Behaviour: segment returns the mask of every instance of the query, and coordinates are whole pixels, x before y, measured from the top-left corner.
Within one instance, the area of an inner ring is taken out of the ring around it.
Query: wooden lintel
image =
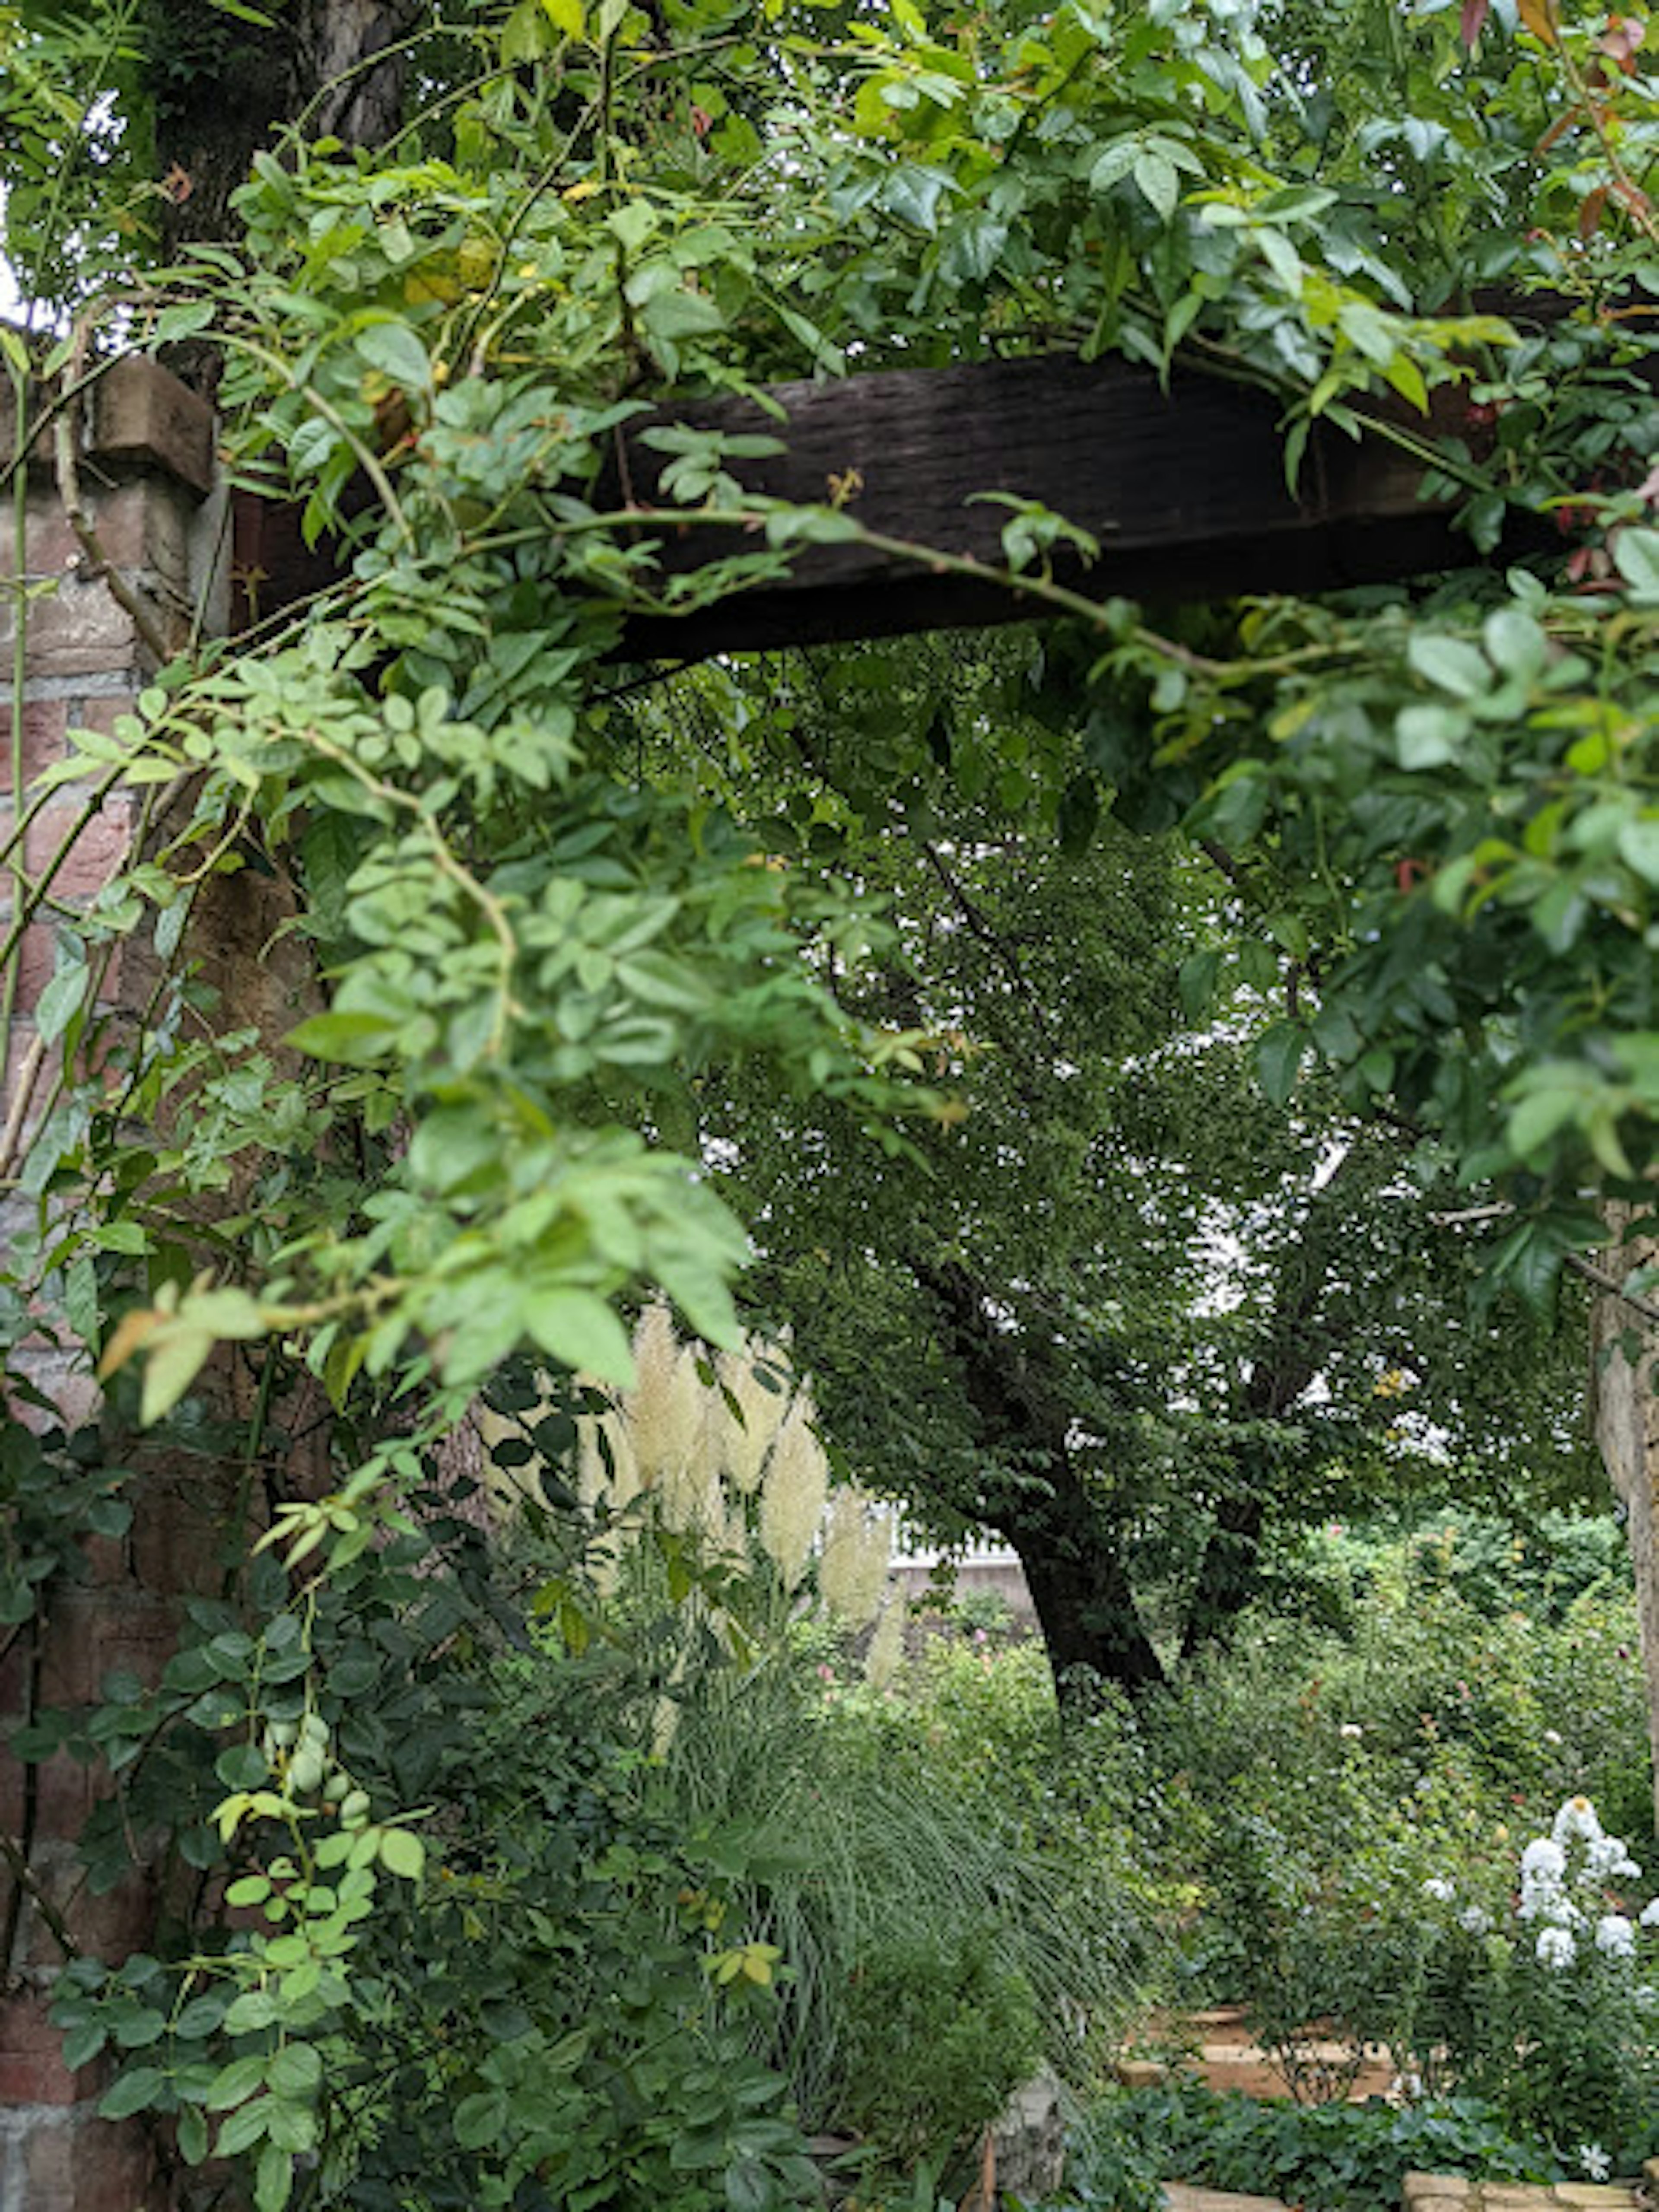
[[[657,505],[666,457],[641,443],[641,431],[665,422],[781,438],[783,453],[728,465],[747,491],[811,504],[840,498],[872,531],[1000,567],[1006,507],[973,495],[994,490],[1041,502],[1100,540],[1098,561],[1057,560],[1054,574],[1091,594],[1160,603],[1273,591],[1316,592],[1427,573],[1470,557],[1444,511],[1421,502],[1419,465],[1382,437],[1356,442],[1320,423],[1307,445],[1294,495],[1285,487],[1283,430],[1274,401],[1254,390],[1184,370],[1164,390],[1152,373],[1115,360],[1088,363],[1060,355],[945,368],[890,372],[772,387],[783,421],[753,400],[723,398],[678,404],[630,426],[623,459],[607,468],[600,503]],[[854,542],[799,550],[787,580],[676,616],[635,618],[626,635],[630,656],[680,658],[1022,619],[1032,603],[981,580],[933,572],[924,564]],[[325,581],[327,556],[304,556],[289,509],[248,518],[240,559],[264,571],[262,612]],[[678,576],[746,546],[742,535],[691,526],[674,534],[653,530],[665,570]]]

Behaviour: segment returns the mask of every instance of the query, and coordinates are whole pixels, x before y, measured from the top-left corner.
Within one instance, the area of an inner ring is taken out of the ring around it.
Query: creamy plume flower
[[[786,1414],[787,1395],[781,1354],[771,1349],[746,1345],[740,1352],[722,1355],[719,1366],[720,1378],[738,1411],[734,1414],[723,1398],[718,1401],[721,1418],[720,1451],[724,1468],[740,1493],[751,1496],[759,1487],[765,1460]]]
[[[707,1419],[709,1395],[701,1381],[696,1354],[689,1348],[682,1352],[666,1387],[667,1405],[658,1442],[663,1455],[658,1480],[663,1520],[670,1529],[702,1532],[706,1537],[725,1533],[726,1504]]]
[[[637,1373],[636,1385],[622,1403],[630,1431],[641,1487],[652,1487],[672,1462],[684,1437],[684,1408],[677,1392],[676,1381],[681,1353],[667,1305],[657,1301],[645,1310],[635,1329],[632,1345]]]
[[[851,1627],[860,1628],[874,1619],[885,1588],[888,1553],[888,1534],[884,1516],[878,1528],[871,1516],[871,1501],[861,1490],[849,1488],[837,1491],[831,1498],[818,1569],[818,1589],[830,1611]]]
[[[762,1496],[760,1529],[762,1545],[775,1565],[786,1588],[793,1590],[801,1580],[823,1516],[829,1487],[826,1456],[812,1427],[811,1400],[799,1392],[783,1422],[771,1455]]]
[[[904,1654],[904,1603],[896,1592],[885,1605],[866,1653],[865,1666],[866,1678],[872,1688],[884,1689],[892,1679]]]
[[[866,1510],[862,1517],[853,1567],[853,1583],[849,1593],[849,1618],[861,1623],[874,1620],[886,1596],[891,1548],[893,1515],[885,1510]]]

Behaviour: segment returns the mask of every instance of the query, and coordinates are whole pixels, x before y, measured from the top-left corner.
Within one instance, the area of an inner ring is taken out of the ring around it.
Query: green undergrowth
[[[1262,2102],[1189,2081],[1115,2094],[1096,2108],[1080,2135],[1069,2176],[1068,2201],[1097,2212],[1154,2212],[1162,2182],[1172,2180],[1281,2199],[1312,2212],[1367,2212],[1400,2200],[1404,2174],[1412,2171],[1464,2174],[1492,2180],[1547,2183],[1565,2178],[1548,2151],[1507,2134],[1492,2106],[1463,2096],[1398,2110],[1377,2099],[1362,2104],[1303,2106]]]

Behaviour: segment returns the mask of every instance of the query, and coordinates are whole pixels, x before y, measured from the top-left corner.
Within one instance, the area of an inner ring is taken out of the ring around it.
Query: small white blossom
[[[1543,1741],[1553,1747],[1559,1747],[1563,1741],[1562,1734],[1553,1729],[1547,1729],[1543,1731]]]
[[[1592,1879],[1601,1881],[1624,1878],[1639,1878],[1641,1870],[1631,1857],[1623,1838],[1605,1834],[1590,1841],[1586,1852],[1586,1870]]]
[[[1536,1955],[1540,1964],[1557,1971],[1564,1970],[1573,1963],[1577,1956],[1577,1947],[1571,1934],[1564,1928],[1548,1925],[1540,1931],[1537,1939]]]
[[[1357,1740],[1362,1737],[1364,1733],[1363,1726],[1356,1723],[1346,1723],[1340,1724],[1338,1733],[1341,1737],[1352,1740]]]
[[[1472,1905],[1464,1909],[1459,1915],[1459,1925],[1466,1932],[1477,1936],[1488,1933],[1492,1924],[1489,1915],[1479,1905]]]
[[[1599,2143],[1585,2143],[1577,2147],[1574,2156],[1582,2172],[1593,2182],[1605,2181],[1611,2171],[1613,2160]]]
[[[1556,1880],[1565,1873],[1565,1856],[1559,1844],[1549,1838],[1540,1837],[1534,1839],[1526,1847],[1522,1856],[1521,1870],[1523,1882],[1529,1877],[1543,1875]]]
[[[1438,1902],[1450,1902],[1455,1895],[1454,1885],[1449,1881],[1440,1877],[1431,1877],[1424,1881],[1422,1887],[1425,1895]]]
[[[1659,1925],[1659,1897],[1655,1897],[1644,1909],[1639,1917],[1640,1925],[1650,1928]]]
[[[1623,1915],[1610,1913],[1603,1916],[1597,1923],[1595,1939],[1598,1950],[1609,1958],[1630,1959],[1635,1955],[1635,1936],[1632,1923]]]
[[[1603,1832],[1594,1805],[1587,1796],[1578,1795],[1565,1802],[1559,1810],[1553,1826],[1553,1838],[1558,1845],[1564,1846],[1570,1838],[1577,1838],[1591,1844],[1601,1838]]]

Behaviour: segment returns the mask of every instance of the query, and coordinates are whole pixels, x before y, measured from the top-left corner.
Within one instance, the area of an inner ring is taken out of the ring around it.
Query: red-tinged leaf
[[[1523,26],[1543,44],[1553,47],[1559,43],[1552,0],[1518,0],[1518,12]]]
[[[1581,206],[1577,221],[1577,230],[1581,240],[1588,240],[1598,228],[1608,195],[1608,187],[1602,185],[1595,188],[1587,195]]]
[[[1461,19],[1461,36],[1465,47],[1472,50],[1479,39],[1490,9],[1490,0],[1464,0]]]

